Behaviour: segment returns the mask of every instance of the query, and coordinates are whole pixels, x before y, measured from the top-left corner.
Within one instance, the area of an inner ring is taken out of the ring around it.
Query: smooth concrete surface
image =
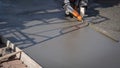
[[[120,66],[120,51],[120,44],[115,42],[108,38],[94,31],[88,27],[89,28],[84,28],[73,32],[53,39],[42,43],[35,46],[29,47],[31,48],[26,48],[25,51],[26,52],[32,57],[45,68],[119,68]]]
[[[120,41],[119,43],[115,42],[114,41],[95,31],[89,27],[79,28],[77,24],[81,23],[75,20],[77,19],[75,19],[65,18],[64,14],[64,10],[62,8],[62,0],[29,0],[29,2],[25,0],[17,1],[18,0],[12,1],[14,2],[7,0],[9,1],[2,0],[1,2],[0,0],[1,5],[0,6],[0,20],[1,18],[0,27],[0,34],[7,38],[23,50],[32,58],[37,62],[44,68],[120,68]],[[94,20],[95,16],[91,19],[87,18],[87,20]],[[105,17],[103,21],[107,21]]]

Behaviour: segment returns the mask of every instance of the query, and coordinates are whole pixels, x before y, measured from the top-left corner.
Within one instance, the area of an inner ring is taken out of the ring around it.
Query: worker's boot
[[[79,9],[80,13],[80,14],[83,18],[85,15],[85,13],[87,9],[88,4],[88,0],[81,0],[79,7],[80,11]]]
[[[80,7],[80,14],[83,18],[85,15],[85,11],[86,11],[85,7]]]

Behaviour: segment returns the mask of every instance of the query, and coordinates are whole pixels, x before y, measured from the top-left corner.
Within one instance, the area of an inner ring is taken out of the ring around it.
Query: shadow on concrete
[[[51,1],[47,0],[39,1],[41,0],[29,0],[29,2],[24,0],[20,1],[16,0],[1,0],[0,3],[1,3],[0,6],[1,7],[0,10],[0,34],[7,38],[8,39],[12,42],[16,44],[17,46],[21,46],[21,48],[25,48],[36,45],[49,40],[57,37],[67,33],[72,32],[70,31],[64,33],[60,33],[59,31],[60,31],[64,28],[56,28],[51,30],[47,30],[42,32],[39,32],[39,34],[35,33],[31,34],[33,33],[27,33],[23,31],[26,30],[30,28],[40,26],[38,27],[45,25],[60,24],[64,23],[68,23],[70,21],[65,20],[64,14],[64,10],[63,10],[61,5],[57,3],[59,2],[58,1],[52,0]],[[58,34],[51,37],[52,36],[40,35],[40,33],[41,33],[53,31],[55,30],[58,30]],[[38,41],[40,42],[36,41],[36,38],[30,36],[33,36],[45,38],[45,39]],[[20,45],[25,45],[25,44],[28,46],[22,46]],[[31,22],[31,24],[29,25],[25,25],[28,24]],[[37,23],[33,22],[36,21],[37,21]],[[74,30],[80,29],[78,28]],[[67,28],[66,26],[65,28]],[[72,31],[74,31],[73,29]]]
[[[87,13],[89,17],[99,15],[100,14],[98,9],[97,11],[96,8],[107,8],[119,5],[120,4],[120,0],[89,0],[88,9],[86,13]]]
[[[70,26],[64,28],[70,28],[74,27],[76,28],[72,30],[70,30],[66,32],[61,33],[61,30],[65,29],[63,28],[57,28],[50,30],[46,30],[42,32],[38,32],[41,33],[48,32],[56,30],[58,31],[58,34],[53,35],[52,37],[50,36],[42,35],[35,33],[27,33],[23,31],[26,30],[30,28],[39,26],[56,24],[68,23],[71,21],[66,20],[66,18],[64,16],[64,11],[61,4],[62,4],[62,0],[33,0],[29,0],[29,2],[26,0],[19,1],[17,0],[1,0],[0,3],[0,34],[6,37],[11,41],[17,45],[18,46],[21,46],[21,48],[22,49],[30,47],[41,43],[49,40],[60,36],[73,31],[80,29],[76,27],[77,25]],[[94,19],[95,22],[101,22],[106,20],[108,19],[99,15],[99,11],[94,9],[100,6],[95,4],[94,7],[92,4],[91,7],[87,9],[89,10],[88,13],[89,16],[88,18],[87,16],[87,21],[89,17],[91,17],[95,17],[95,19],[93,18],[90,20],[94,21],[92,20]],[[36,41],[36,38],[32,37],[31,38],[31,34],[33,36],[45,38],[45,39],[39,41]],[[96,17],[100,18],[104,18],[104,19],[97,21],[99,20],[96,20]],[[26,45],[24,44],[29,44],[26,46],[22,46],[20,45]],[[31,24],[29,25],[25,25],[28,24],[31,22]],[[40,21],[36,23],[34,21]],[[93,3],[95,2],[90,2]]]
[[[107,17],[101,16],[99,10],[97,9],[108,8],[120,5],[120,0],[89,0],[88,7],[87,12],[86,10],[87,18],[86,16],[85,19],[86,21],[86,17],[88,21],[89,18],[90,21],[89,22],[95,23],[94,24],[103,22],[104,21],[109,20]],[[98,20],[98,18],[99,18],[99,19]],[[95,21],[94,22],[94,20],[95,20]]]
[[[103,8],[111,7],[116,6],[120,4],[120,0],[92,0],[96,3],[101,4]]]

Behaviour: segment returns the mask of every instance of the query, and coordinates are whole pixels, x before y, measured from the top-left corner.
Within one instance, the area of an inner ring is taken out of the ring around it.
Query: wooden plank
[[[22,51],[17,51],[19,52],[14,52],[9,54],[3,55],[5,56],[0,57],[0,61],[5,60],[3,59],[8,59],[8,58],[17,54],[21,52]]]
[[[5,50],[9,47],[2,47],[4,48],[0,48],[0,55],[4,55],[5,54]]]
[[[20,49],[17,47],[12,43],[8,40],[4,38],[2,38],[2,42],[3,40],[5,44],[6,42],[6,48],[9,48],[14,49],[12,50],[16,52],[12,53],[12,55],[15,54],[18,59],[19,57],[21,61],[24,62],[25,65],[27,65],[27,68],[42,68],[42,66],[41,66],[30,57]],[[6,57],[2,57],[1,60],[4,58],[7,58],[9,56],[4,56]],[[18,53],[19,51],[19,55]]]
[[[39,64],[32,60],[32,58],[31,58],[26,54],[23,52],[22,52],[20,57],[18,54],[18,58],[19,56],[21,61],[22,60],[24,63],[25,64],[26,64],[28,68],[42,68]],[[20,51],[22,50],[16,47],[16,51]]]
[[[26,54],[27,53],[22,52],[21,53],[16,55],[17,58],[21,58],[19,59],[25,63],[23,64],[26,64],[28,68],[42,68],[42,66],[41,66],[30,57]],[[15,47],[15,45],[8,40],[7,41],[6,45],[7,43],[7,47],[9,47],[16,51],[16,52],[21,51],[23,51],[17,47]]]

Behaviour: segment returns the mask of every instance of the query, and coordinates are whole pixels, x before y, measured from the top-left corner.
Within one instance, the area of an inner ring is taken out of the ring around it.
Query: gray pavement
[[[15,44],[31,57],[37,62],[44,68],[120,68],[120,43],[118,43],[103,35],[90,28],[91,27],[78,28],[80,22],[76,21],[76,19],[72,18],[74,19],[66,18],[64,15],[64,11],[62,8],[61,4],[62,4],[61,0],[29,0],[29,3],[27,0],[23,0],[17,1],[18,0],[9,1],[1,0],[0,3],[0,34],[7,38]],[[119,15],[120,17],[119,10],[119,5],[109,6],[102,5],[97,3],[95,3],[91,5],[90,6],[88,13],[89,17],[85,17],[85,21],[87,21],[93,23],[97,23],[96,26],[104,29],[112,33],[109,33],[115,36],[119,39],[120,37],[120,33],[119,29],[120,25]]]
[[[106,18],[106,20],[97,24],[96,25],[96,26],[101,28],[107,31],[115,37],[119,37],[120,39],[120,22],[119,24],[120,20],[119,17],[120,19],[120,12],[119,14],[120,10],[120,1],[118,0],[111,1],[107,0],[104,1],[98,0],[97,4],[99,4],[99,6],[95,8],[95,9],[99,11],[99,13],[102,17]]]

